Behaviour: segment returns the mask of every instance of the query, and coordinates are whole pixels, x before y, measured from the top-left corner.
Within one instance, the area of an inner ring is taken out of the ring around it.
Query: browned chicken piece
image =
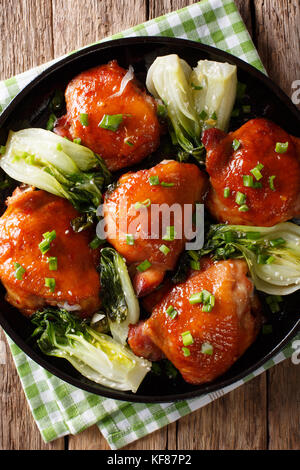
[[[162,281],[166,271],[174,269],[179,256],[185,245],[186,224],[184,222],[184,215],[189,214],[185,211],[190,210],[190,223],[196,202],[201,202],[205,191],[206,183],[206,178],[204,173],[200,171],[196,165],[176,162],[177,161],[165,161],[150,169],[127,173],[120,178],[115,190],[106,194],[104,204],[104,211],[107,239],[121,255],[123,255],[130,266],[129,269],[132,276],[135,290],[138,296],[143,296],[154,290]],[[175,204],[176,212],[171,213],[170,218],[163,216]],[[161,207],[161,212],[155,211]],[[174,228],[174,238],[172,232]]]
[[[151,317],[142,324],[130,325],[129,344],[134,353],[143,357],[152,357],[150,341],[154,344],[153,352],[154,357],[158,357],[157,348],[170,360],[183,376],[184,380],[192,384],[199,384],[209,382],[226,372],[254,341],[259,329],[259,304],[254,292],[254,287],[251,281],[247,276],[247,264],[241,260],[228,260],[209,264],[207,268],[197,272],[193,272],[186,282],[175,285],[159,302],[154,308]],[[212,307],[206,311],[203,302],[193,303],[191,296],[195,294],[199,294],[204,291],[213,295]]]
[[[286,221],[300,214],[300,139],[290,135],[277,125],[267,119],[257,118],[249,121],[237,130],[228,134],[218,129],[209,129],[204,132],[203,141],[207,152],[206,161],[206,168],[210,178],[211,187],[206,200],[207,207],[213,216],[220,222],[227,222],[231,224],[238,224],[262,226],[272,226],[278,223]]]
[[[107,64],[92,68],[79,74],[68,85],[65,93],[67,110],[67,114],[58,120],[54,129],[56,133],[71,139],[80,138],[83,145],[88,147],[103,158],[109,170],[113,171],[136,164],[159,147],[161,129],[157,116],[157,106],[155,100],[142,89],[133,76],[127,81],[128,72],[118,65],[116,61],[112,61]]]
[[[89,246],[92,234],[88,230],[80,233],[74,233],[69,223],[79,214],[67,200],[42,191],[31,188],[24,190],[17,188],[7,202],[7,209],[0,219],[0,278],[7,291],[7,301],[22,311],[25,315],[30,315],[36,310],[46,305],[58,305],[74,311],[82,316],[90,315],[100,307],[100,282],[96,267],[99,256],[96,250],[92,250]],[[50,249],[43,254],[38,244],[46,240],[47,232],[56,232],[50,244]],[[50,258],[57,258],[57,269],[50,270],[55,267],[55,259],[50,262]]]

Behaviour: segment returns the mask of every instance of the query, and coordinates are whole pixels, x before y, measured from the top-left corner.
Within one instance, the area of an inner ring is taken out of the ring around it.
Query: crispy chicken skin
[[[114,191],[106,194],[104,204],[104,218],[106,226],[107,239],[119,253],[123,255],[129,264],[135,290],[138,296],[143,296],[154,290],[162,281],[167,270],[172,270],[175,266],[178,258],[185,245],[185,236],[169,241],[163,240],[168,226],[175,226],[175,232],[179,235],[176,224],[180,225],[184,233],[184,214],[187,209],[182,207],[188,203],[193,210],[196,202],[201,202],[206,186],[206,177],[195,165],[170,161],[165,161],[150,169],[127,173],[120,178]],[[165,225],[162,215],[152,212],[163,204],[168,210],[173,204],[177,204],[181,212],[175,222],[173,213]],[[150,262],[152,266],[143,272],[136,271],[136,267],[146,259]],[[149,178],[154,176],[158,177],[160,182],[170,183],[174,186],[151,185]],[[149,201],[150,206],[139,211],[135,209],[135,203]],[[127,244],[127,234],[132,234],[134,238],[134,244]],[[166,245],[170,250],[166,255],[159,249],[162,245]],[[156,222],[158,228],[157,232],[152,228]],[[152,238],[154,233],[157,238]]]
[[[257,118],[249,121],[237,130],[228,134],[215,128],[204,131],[203,142],[207,151],[206,168],[209,175],[211,185],[206,202],[207,207],[213,216],[220,222],[227,222],[231,224],[238,224],[264,226],[271,226],[299,215],[300,211],[300,139],[291,136],[271,121],[261,118]],[[261,171],[262,177],[258,182],[253,175],[253,180],[262,184],[262,188],[245,187],[243,183],[243,175],[252,175],[251,170],[260,163],[264,165]],[[239,206],[235,200],[238,191],[246,196],[245,203],[249,209],[244,212],[239,210]],[[283,143],[288,142],[288,150],[284,153],[279,153],[275,150],[277,142]],[[232,146],[234,139],[240,142],[239,148],[235,151]],[[225,199],[224,194],[224,188],[230,188],[230,196]],[[273,182],[275,190],[271,188],[269,178],[275,176]]]
[[[149,339],[155,344],[154,354],[157,354],[157,347],[175,365],[183,376],[184,380],[192,384],[199,384],[212,381],[220,375],[226,372],[254,341],[259,328],[259,310],[258,301],[254,294],[254,286],[247,276],[247,266],[245,262],[240,260],[228,260],[209,264],[207,268],[193,273],[185,282],[174,286],[159,302],[154,308],[151,317],[142,324],[130,325],[129,344],[131,348],[137,355],[151,357]],[[211,312],[202,312],[202,304],[190,304],[189,299],[192,294],[206,290],[215,296],[215,305]],[[189,345],[190,355],[185,357],[182,349],[184,345],[181,334],[187,331],[191,332],[194,343]],[[201,352],[203,343],[209,343],[213,348],[212,355]],[[171,304],[178,313],[174,320],[165,312]],[[138,338],[141,334],[149,340]],[[142,347],[143,343],[147,345],[144,351]]]
[[[25,314],[30,315],[37,309],[47,305],[68,304],[78,309],[78,313],[82,316],[86,316],[96,311],[100,305],[99,295],[100,283],[96,268],[98,255],[95,250],[91,250],[88,245],[91,239],[91,232],[74,233],[70,225],[70,221],[79,214],[68,201],[43,191],[36,191],[31,188],[22,191],[18,187],[7,201],[7,209],[0,219],[0,278],[7,291],[7,300]],[[43,256],[39,248],[39,244],[43,239],[43,234],[52,230],[56,230],[56,238],[52,241],[50,250]],[[21,280],[16,279],[14,263],[18,263],[26,270]],[[56,271],[49,270],[48,257],[57,257],[58,267]],[[45,285],[45,278],[54,278],[56,282],[54,293]]]
[[[121,95],[114,95],[119,92],[121,83],[126,71],[118,65],[116,61],[112,61],[107,64],[96,67],[81,73],[68,84],[65,94],[67,109],[67,114],[58,120],[54,132],[71,139],[80,138],[83,145],[87,146],[104,159],[109,169],[113,171],[138,163],[158,147],[160,139],[160,127],[156,112],[157,108],[154,99],[138,86],[136,80],[129,81]],[[116,131],[100,128],[99,124],[105,114],[110,115],[122,114],[124,119]],[[88,125],[84,126],[80,121],[80,113],[86,113],[88,117]]]

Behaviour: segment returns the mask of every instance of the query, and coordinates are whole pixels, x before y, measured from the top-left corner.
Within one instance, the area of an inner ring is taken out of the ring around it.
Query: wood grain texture
[[[299,368],[286,361],[268,372],[198,411],[126,447],[126,450],[141,449],[185,449],[299,449]],[[154,17],[161,15],[193,3],[191,0],[92,0],[37,0],[0,0],[0,26],[2,41],[2,58],[0,68],[0,80],[75,49]],[[290,95],[292,81],[300,78],[299,62],[300,46],[299,32],[300,24],[300,8],[298,0],[235,0],[240,12],[258,48],[261,57],[273,79]],[[0,366],[0,449],[64,449],[65,439],[60,439],[49,445],[43,443],[25,399],[12,359],[7,347],[7,363]],[[110,449],[96,426],[76,436],[70,436],[66,442],[70,450]],[[4,338],[1,332],[0,340]]]

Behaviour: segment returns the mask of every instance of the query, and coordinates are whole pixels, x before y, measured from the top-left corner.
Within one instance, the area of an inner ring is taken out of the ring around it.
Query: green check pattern
[[[271,367],[291,356],[293,352],[292,342],[281,352],[249,376],[224,389],[185,401],[160,404],[139,404],[108,399],[87,393],[64,382],[42,368],[27,356],[8,337],[8,342],[32,413],[44,440],[48,442],[68,434],[76,434],[96,423],[112,449],[118,449],[204,406],[240,386]],[[231,53],[261,70],[265,71],[249,35],[233,1],[229,0],[204,0],[200,2],[137,26],[104,40],[136,36],[164,36],[184,38],[208,44]],[[47,67],[60,59],[48,63],[4,81],[0,83],[0,113],[18,92]],[[295,339],[300,340],[300,333]]]

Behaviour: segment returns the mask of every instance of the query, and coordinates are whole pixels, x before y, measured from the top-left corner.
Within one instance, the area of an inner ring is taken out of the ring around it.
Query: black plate
[[[300,114],[290,100],[269,78],[246,63],[229,54],[217,49],[190,41],[170,38],[141,37],[111,41],[89,47],[68,56],[46,70],[21,91],[0,116],[0,143],[4,145],[9,129],[18,130],[25,127],[45,127],[49,114],[48,104],[56,89],[64,90],[69,80],[80,72],[115,59],[126,69],[131,63],[139,80],[145,81],[147,70],[157,55],[176,53],[194,67],[199,59],[208,59],[222,62],[226,61],[237,65],[239,81],[247,84],[247,94],[252,109],[250,117],[263,116],[273,120],[291,134],[299,136],[300,122]],[[2,286],[0,293],[0,322],[5,331],[24,352],[40,365],[65,381],[79,388],[95,394],[122,400],[140,402],[166,402],[194,397],[223,388],[245,377],[264,363],[280,350],[295,335],[299,328],[299,293],[286,297],[280,313],[271,315],[265,305],[265,313],[273,327],[273,334],[265,335],[260,334],[256,341],[228,372],[211,383],[198,386],[192,386],[179,379],[175,382],[163,377],[149,373],[136,394],[116,391],[91,382],[83,377],[64,360],[49,357],[35,351],[26,341],[32,330],[31,323],[4,300],[4,290]],[[233,121],[233,128],[237,127],[242,123]],[[3,211],[5,201],[1,201]]]

